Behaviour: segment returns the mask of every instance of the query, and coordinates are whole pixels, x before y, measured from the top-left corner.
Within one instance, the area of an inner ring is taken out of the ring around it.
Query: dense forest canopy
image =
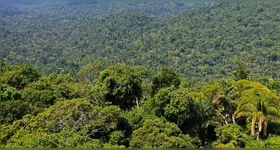
[[[237,61],[245,61],[252,70],[256,76],[265,75],[276,78],[280,72],[278,68],[279,60],[279,11],[278,2],[251,2],[221,3],[217,4],[211,3],[147,3],[105,3],[72,5],[65,3],[46,3],[39,5],[1,5],[0,32],[1,55],[7,62],[19,64],[23,63],[35,65],[45,75],[55,72],[75,74],[81,66],[85,65],[96,59],[100,59],[104,64],[103,69],[114,63],[122,63],[136,65],[142,65],[156,70],[165,66],[176,68],[176,72],[193,79],[205,80],[230,76],[230,72],[235,69],[233,64]],[[191,8],[201,6],[205,6],[201,8]]]
[[[94,3],[54,2],[26,4],[0,4],[0,122],[0,148],[7,148],[280,148],[280,82],[278,65],[280,61],[280,11],[279,2],[224,2],[220,3],[170,2],[125,3],[104,1]]]
[[[237,64],[237,70],[233,73],[235,77],[208,83],[192,83],[176,74],[173,69],[164,68],[158,73],[145,67],[114,64],[103,70],[100,67],[102,62],[96,61],[83,67],[75,77],[63,74],[51,74],[47,76],[42,76],[35,67],[26,64],[18,65],[9,65],[1,59],[1,82],[0,121],[1,125],[0,146],[7,148],[41,148],[45,147],[52,148],[72,148],[76,147],[91,148],[153,148],[157,147],[172,148],[245,148],[280,148],[280,81],[266,77],[261,78],[255,81],[248,79],[250,72],[243,63]]]
[[[1,35],[0,43],[2,47],[0,51],[2,57],[9,62],[18,64],[22,63],[35,64],[45,74],[56,72],[74,73],[78,70],[80,66],[89,63],[91,59],[94,59],[102,55],[101,51],[108,51],[108,53],[102,58],[106,59],[107,54],[112,52],[106,50],[106,46],[115,45],[117,41],[122,42],[117,45],[124,45],[123,40],[116,36],[126,36],[121,34],[127,34],[125,33],[119,33],[106,41],[107,36],[111,36],[109,32],[116,32],[115,30],[104,27],[110,25],[115,29],[115,22],[122,18],[117,26],[123,30],[116,31],[121,32],[124,30],[134,29],[138,25],[145,25],[156,17],[159,18],[176,15],[188,9],[196,7],[201,7],[205,3],[193,3],[189,2],[181,3],[159,3],[154,2],[148,3],[142,3],[106,2],[107,1],[90,4],[79,4],[71,2],[67,3],[47,3],[28,5],[0,5],[1,25],[0,35]],[[143,29],[137,29],[125,37],[130,38],[136,32]],[[127,22],[132,22],[127,26]],[[127,55],[130,60],[131,56]],[[113,22],[111,18],[115,18]],[[105,64],[110,64],[110,61]]]

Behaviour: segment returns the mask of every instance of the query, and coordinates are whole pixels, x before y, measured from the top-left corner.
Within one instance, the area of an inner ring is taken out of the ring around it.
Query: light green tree
[[[268,126],[269,121],[270,122],[279,122],[280,120],[280,98],[278,97],[266,87],[262,85],[259,83],[253,82],[246,80],[241,80],[237,82],[237,86],[241,93],[237,109],[234,115],[234,119],[235,118],[245,117],[250,120],[251,124],[250,126],[251,136],[255,136],[256,129],[257,129],[257,133],[256,138],[258,140],[261,133],[265,137],[267,133],[266,131]]]
[[[167,122],[163,119],[147,119],[144,123],[142,127],[134,131],[130,142],[130,147],[133,148],[195,148],[195,147],[192,143],[192,138],[187,135],[182,134],[180,130],[177,126],[176,124]]]

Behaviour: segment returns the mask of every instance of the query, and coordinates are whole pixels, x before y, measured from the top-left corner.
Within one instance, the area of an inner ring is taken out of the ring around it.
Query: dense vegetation
[[[142,65],[155,70],[165,66],[173,67],[178,72],[191,79],[204,80],[225,77],[229,77],[236,61],[241,60],[247,62],[255,76],[265,75],[277,78],[280,71],[278,67],[279,61],[279,26],[280,20],[278,2],[246,2],[242,3],[224,3],[188,10],[178,16],[173,10],[181,10],[176,7],[190,8],[188,4],[183,5],[171,3],[169,5],[148,3],[144,5],[140,3],[135,6],[138,10],[120,9],[122,5],[113,4],[109,5],[103,4],[79,5],[69,6],[63,3],[58,3],[26,6],[18,5],[1,5],[0,32],[1,56],[8,62],[19,64],[23,63],[35,65],[45,76],[53,72],[75,74],[81,66],[85,65],[96,59],[100,59],[103,63],[103,69],[115,63],[123,63],[133,65]],[[170,17],[154,17],[163,12]],[[154,5],[153,12],[142,13]],[[132,5],[126,7],[133,9]]]
[[[43,77],[32,65],[9,65],[1,60],[1,110],[0,114],[1,130],[0,141],[2,147],[13,148],[25,147],[32,148],[49,147],[53,148],[72,147],[85,147],[90,148],[127,147],[138,148],[147,147],[186,148],[211,147],[217,148],[250,147],[264,147],[269,148],[280,147],[280,81],[264,77],[256,81],[247,80],[250,72],[243,63],[237,64],[238,68],[234,73],[235,79],[226,79],[215,82],[191,84],[186,79],[182,78],[171,69],[165,68],[159,72],[155,72],[144,67],[136,66],[129,66],[122,64],[117,64],[110,66],[104,70],[100,70],[101,62],[96,61],[83,67],[74,77],[61,74],[51,74]]]
[[[80,66],[87,64],[91,60],[98,57],[108,51],[107,55],[113,51],[104,49],[107,46],[111,46],[116,45],[118,40],[118,45],[122,45],[124,41],[116,36],[126,36],[125,38],[131,38],[135,32],[139,32],[138,25],[144,25],[156,18],[160,18],[168,16],[173,16],[180,13],[185,10],[195,7],[199,7],[204,4],[196,3],[141,3],[105,2],[107,1],[92,4],[60,3],[45,3],[38,5],[0,5],[0,44],[1,46],[0,53],[3,58],[9,62],[19,64],[23,63],[30,64],[35,64],[44,74],[48,74],[55,72],[69,73],[73,74],[78,71]],[[126,30],[134,29],[136,27],[138,28],[127,36],[125,34]],[[120,32],[113,35],[116,37],[107,38],[113,36],[106,32]],[[109,26],[115,29],[115,25],[119,26],[120,29],[110,30]],[[112,62],[106,61],[107,66]],[[115,24],[117,20],[120,24]],[[127,58],[131,57],[126,54]]]
[[[279,2],[237,3],[116,3],[99,2],[90,4],[70,3],[47,3],[27,5],[0,5],[0,112],[0,148],[7,148],[148,148],[157,147],[174,148],[280,148],[280,82],[279,77],[280,11]]]

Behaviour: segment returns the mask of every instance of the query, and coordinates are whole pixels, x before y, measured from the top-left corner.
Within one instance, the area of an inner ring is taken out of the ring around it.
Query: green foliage
[[[1,101],[0,104],[1,111],[0,112],[0,123],[3,124],[7,124],[11,123],[16,120],[20,119],[26,114],[28,114],[32,112],[36,112],[32,106],[27,102],[25,102],[21,100],[11,100],[9,101]]]
[[[57,101],[62,98],[70,99],[77,98],[85,97],[89,96],[90,92],[89,92],[92,87],[92,86],[86,83],[75,83],[73,78],[67,75],[57,74],[52,74],[48,76],[40,78],[38,81],[30,83],[31,84],[26,85],[24,89],[21,93],[22,93],[22,99],[23,99],[28,102],[35,106],[43,108],[46,108],[52,105]]]
[[[246,147],[244,148],[265,148],[265,142],[261,140],[258,141],[254,140],[250,140],[246,142]]]
[[[135,130],[141,127],[142,124],[146,117],[148,117],[148,115],[145,111],[144,108],[136,109],[138,108],[134,108],[129,111],[127,111],[123,112],[121,116],[126,120],[129,125],[131,129],[131,130]]]
[[[6,63],[2,57],[0,57],[0,72],[1,74],[5,71]]]
[[[158,148],[194,148],[194,145],[190,142],[192,142],[192,139],[187,135],[183,135],[180,130],[175,124],[171,123],[168,122],[161,119],[158,119],[152,120],[149,119],[144,122],[143,127],[142,127],[138,129],[133,132],[131,141],[130,142],[130,147],[135,148],[153,148],[157,147]]]
[[[265,144],[266,148],[280,148],[280,142],[279,144],[280,138],[280,137],[275,135],[273,135],[269,137],[266,141],[266,146]]]
[[[9,139],[3,138],[2,136],[2,142],[7,142],[7,146],[16,145],[20,147],[25,147],[24,141],[29,141],[26,139],[37,139],[37,136],[42,136],[39,134],[47,134],[47,136],[52,136],[54,133],[55,138],[50,137],[51,140],[59,139],[58,143],[62,144],[62,148],[63,147],[69,147],[76,146],[70,144],[75,144],[75,140],[82,140],[91,141],[85,137],[85,139],[80,139],[79,136],[86,135],[90,137],[100,138],[109,134],[112,130],[116,129],[118,121],[118,117],[120,113],[120,109],[115,106],[107,106],[103,108],[98,106],[93,106],[88,100],[84,99],[72,99],[74,100],[69,100],[58,102],[53,106],[50,107],[43,112],[38,114],[36,117],[31,117],[29,121],[20,123],[20,127],[16,132],[12,132],[12,135],[8,135]],[[60,137],[68,137],[68,135],[71,135],[73,139],[70,137],[69,141],[74,140],[67,145],[69,143],[64,143],[65,138]],[[17,126],[16,121],[15,123],[7,127],[11,128],[11,129]],[[33,142],[32,140],[30,144],[36,144],[38,141]],[[32,145],[30,147],[38,147],[36,146]],[[21,136],[23,133],[25,136]],[[29,147],[27,143],[26,147]],[[61,147],[61,146],[54,146],[57,147]]]
[[[244,62],[238,62],[237,65],[238,65],[237,69],[234,73],[235,79],[238,80],[249,79],[250,69],[249,71]]]
[[[252,137],[253,136],[255,136],[255,128],[258,128],[257,133],[257,140],[259,137],[259,133],[266,137],[267,128],[267,124],[270,122],[279,122],[280,114],[280,101],[279,97],[278,97],[266,87],[260,84],[261,83],[251,82],[247,80],[241,80],[237,82],[237,87],[239,88],[240,92],[241,93],[237,110],[235,113],[235,118],[244,117],[249,118],[251,121],[251,126],[250,128]]]
[[[152,86],[153,92],[152,90],[152,95],[156,94],[160,88],[169,87],[173,85],[176,87],[178,87],[179,86],[181,82],[179,76],[171,69],[165,68],[161,70],[158,74],[153,80],[153,84]]]
[[[201,128],[202,124],[209,119],[213,115],[213,109],[209,101],[206,101],[202,93],[194,92],[190,92],[187,88],[175,89],[172,87],[169,88],[164,88],[159,91],[154,97],[154,98],[150,100],[150,108],[152,108],[156,116],[161,117],[165,117],[169,121],[176,123],[182,131],[187,132],[193,132],[197,134]]]
[[[232,121],[232,116],[234,113],[237,107],[237,100],[239,96],[239,94],[237,90],[236,83],[234,80],[228,79],[230,80],[223,80],[220,82],[215,82],[207,84],[203,89],[204,94],[211,103],[215,109],[216,117],[216,118],[208,123],[213,122],[211,123],[216,125],[214,126],[225,125]]]
[[[2,47],[0,52],[2,56],[10,62],[19,63],[24,62],[30,64],[35,64],[45,75],[51,73],[69,73],[74,74],[84,65],[100,58],[108,60],[104,63],[107,67],[109,62],[112,64],[121,60],[122,54],[116,55],[113,60],[109,55],[102,55],[107,57],[102,57],[98,51],[102,51],[109,54],[114,51],[118,51],[123,48],[131,49],[120,52],[132,58],[136,56],[130,46],[142,48],[132,36],[139,36],[143,34],[127,30],[127,28],[136,29],[140,32],[140,30],[146,30],[151,27],[143,27],[150,23],[154,17],[164,18],[174,16],[182,12],[191,8],[204,6],[204,3],[182,2],[148,2],[144,3],[132,2],[106,2],[100,1],[93,4],[74,2],[74,5],[70,2],[45,3],[40,5],[19,5],[0,5],[1,25],[0,33],[1,37],[0,43]],[[120,37],[124,38],[118,42],[114,41]],[[30,41],[33,41],[38,44],[31,45]],[[57,15],[53,15],[54,9],[56,12]],[[33,16],[30,18],[24,16],[28,15]],[[64,18],[66,22],[60,21]],[[117,18],[113,15],[120,15]],[[54,31],[53,27],[59,30]],[[139,62],[134,61],[134,65]],[[69,13],[71,16],[69,19]],[[40,46],[42,44],[45,46]]]
[[[225,3],[153,2],[141,3],[131,2],[127,3],[117,2],[75,3],[60,2],[31,5],[0,5],[0,109],[0,146],[4,148],[280,148],[280,112],[279,51],[280,45],[279,10],[279,2],[263,2],[253,3],[241,2]]]
[[[55,95],[57,94],[50,90],[41,90],[27,89],[23,91],[22,94],[23,99],[27,101],[27,102],[32,104],[38,107],[45,108],[50,106],[54,104],[56,100],[59,96]]]
[[[1,102],[4,101],[13,100],[17,100],[21,99],[21,94],[20,92],[16,90],[17,89],[13,87],[6,84],[2,84],[1,82],[1,91],[0,95],[1,94],[0,96]]]
[[[52,73],[65,73],[76,74],[84,65],[89,63],[93,60],[100,60],[105,67],[118,63],[123,63],[131,65],[141,65],[158,70],[163,67],[169,67],[192,80],[201,81],[207,81],[213,78],[218,79],[232,76],[232,72],[236,69],[235,61],[245,62],[255,76],[271,76],[277,79],[279,70],[278,66],[279,58],[279,6],[279,2],[260,2],[260,3],[236,2],[207,3],[171,2],[151,2],[143,3],[133,2],[129,3],[115,2],[99,2],[95,4],[68,5],[67,3],[46,3],[42,5],[29,5],[19,6],[9,5],[1,6],[1,28],[0,33],[1,37],[0,44],[2,48],[0,52],[2,57],[10,63],[23,63],[34,64],[45,75]],[[198,6],[206,6],[201,8],[189,9]]]
[[[26,134],[20,139],[11,143],[9,143],[4,147],[9,148],[20,148],[24,146],[26,148],[102,148],[102,144],[101,146],[99,139],[92,139],[87,136],[82,136],[84,135],[78,132],[68,131],[62,131],[59,133],[50,134],[42,133],[30,134]]]
[[[277,95],[279,95],[280,89],[280,81],[278,80],[270,80],[268,88],[275,91]]]
[[[3,74],[1,78],[1,82],[4,83],[5,83],[16,88],[21,89],[26,85],[29,83],[30,83],[39,79],[40,75],[36,68],[30,65],[21,65],[19,66],[9,66],[5,72]]]
[[[279,140],[280,142],[279,136],[275,135],[270,135],[265,141],[261,140],[257,141],[253,140],[248,141],[246,144],[246,148],[280,148]]]
[[[113,132],[109,135],[110,139],[109,140],[110,144],[115,145],[121,145],[122,142],[123,144],[122,140],[124,139],[124,133],[121,131],[115,131]]]
[[[245,132],[243,131],[241,127],[235,124],[229,124],[231,125],[227,125],[220,127],[219,127],[215,129],[218,139],[217,137],[217,141],[216,141],[212,144],[213,148],[237,148],[244,147],[247,140],[249,139]]]
[[[96,84],[93,90],[93,93],[97,95],[102,100],[104,100],[110,102],[114,105],[116,105],[120,106],[120,108],[124,109],[128,109],[136,105],[141,97],[142,92],[141,85],[141,79],[139,75],[137,73],[136,69],[130,66],[120,65],[122,64],[116,64],[118,65],[111,66],[105,70],[101,72]]]
[[[13,87],[8,82],[1,83],[1,100],[0,105],[2,109],[0,113],[1,123],[0,146],[6,148],[108,148],[154,148],[158,147],[167,148],[189,148],[204,147],[223,148],[250,147],[254,148],[265,147],[279,147],[279,109],[280,99],[274,89],[277,89],[277,80],[270,79],[267,83],[269,88],[258,82],[243,80],[235,81],[231,79],[203,84],[192,84],[178,86],[162,78],[159,83],[160,87],[155,95],[148,94],[152,89],[152,83],[154,72],[139,66],[135,67],[116,64],[100,72],[100,75],[94,85],[84,81],[75,81],[70,75],[52,74],[34,80],[30,80],[25,84],[21,84],[22,87]],[[160,76],[181,81],[177,75],[165,72]],[[6,65],[7,71],[0,77],[7,77],[6,73],[19,66]],[[26,77],[30,77],[27,72]]]
[[[82,67],[78,73],[77,74],[78,79],[81,81],[85,81],[91,84],[94,84],[99,74],[99,72],[101,68],[101,61],[94,61],[94,62]]]

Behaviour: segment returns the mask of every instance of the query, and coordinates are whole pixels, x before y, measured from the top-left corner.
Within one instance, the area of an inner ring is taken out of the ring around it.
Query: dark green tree
[[[235,80],[249,79],[250,71],[247,67],[245,63],[243,62],[237,62],[237,70],[235,70],[233,74],[234,74],[235,78]]]
[[[26,85],[29,83],[33,82],[38,80],[41,76],[36,68],[30,65],[23,65],[17,66],[13,65],[15,66],[9,66],[5,72],[3,74],[1,78],[1,82],[3,82],[8,84],[11,86],[15,87],[19,89],[21,89]]]
[[[144,122],[143,127],[142,127],[138,129],[133,132],[131,141],[130,142],[130,147],[135,148],[195,148],[195,147],[192,143],[194,140],[190,137],[188,135],[184,135],[176,125],[177,124],[167,122],[163,119],[155,119],[153,120],[149,119]]]
[[[212,148],[240,148],[245,147],[245,144],[249,139],[248,135],[245,132],[241,127],[235,124],[227,124],[229,125],[222,126],[215,129],[217,136],[217,141],[213,142],[212,146],[214,147]]]
[[[152,95],[156,94],[159,90],[161,88],[169,87],[173,85],[176,87],[180,87],[179,86],[181,82],[178,74],[177,74],[173,71],[174,70],[169,68],[165,68],[161,70],[153,80],[153,82],[151,83],[153,83],[152,87],[153,91],[152,90]]]
[[[142,92],[141,85],[141,79],[134,67],[118,64],[109,67],[105,70],[101,72],[96,84],[94,88],[93,89],[93,94],[97,96],[100,100],[104,100],[108,102],[110,102],[114,105],[118,105],[119,106],[123,109],[128,109],[138,104],[141,97]]]

